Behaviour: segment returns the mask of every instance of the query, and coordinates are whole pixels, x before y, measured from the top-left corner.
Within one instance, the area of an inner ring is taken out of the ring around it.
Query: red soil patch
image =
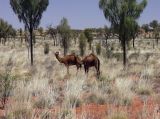
[[[4,117],[5,115],[5,110],[0,109],[0,119]]]
[[[108,115],[116,114],[119,112],[124,112],[128,117],[128,119],[160,119],[160,105],[155,103],[153,99],[152,101],[152,98],[149,98],[144,101],[142,101],[142,99],[138,97],[135,97],[132,102],[131,105],[127,106],[123,106],[110,104],[102,105],[92,104],[84,105],[80,107],[77,107],[75,111],[76,111],[76,115],[77,119],[88,119],[86,118],[93,119],[106,119]],[[58,107],[54,107],[51,109],[46,110],[48,113],[49,111],[52,116],[52,117],[56,119],[56,116],[59,111],[63,109],[61,109],[60,106],[56,106]],[[41,118],[38,116],[46,111],[43,109],[34,109],[34,112],[36,116],[36,119],[37,119]],[[5,110],[0,109],[0,118],[4,117],[5,115]],[[36,100],[35,96],[34,98],[33,96],[33,100]],[[11,102],[13,101],[8,101]]]
[[[81,119],[83,117],[93,119],[102,119],[106,117],[110,114],[113,113],[113,114],[117,114],[117,112],[125,112],[128,117],[128,119],[144,119],[142,118],[149,119],[153,119],[156,115],[157,119],[160,119],[160,111],[159,113],[158,109],[160,106],[160,105],[154,103],[152,99],[149,99],[145,101],[145,104],[140,98],[136,97],[135,98],[130,106],[118,106],[110,104],[106,105],[99,105],[93,104],[85,105],[76,109],[77,119]]]

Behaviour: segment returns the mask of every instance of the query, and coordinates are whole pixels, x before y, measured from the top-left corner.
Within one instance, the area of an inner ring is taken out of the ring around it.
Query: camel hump
[[[96,57],[97,56],[93,53],[91,53],[90,56],[92,56]]]

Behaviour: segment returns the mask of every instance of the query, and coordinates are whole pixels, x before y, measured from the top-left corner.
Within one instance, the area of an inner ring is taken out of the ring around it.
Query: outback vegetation
[[[24,24],[24,28],[16,29],[10,24],[2,18],[0,18],[0,119],[160,119],[160,113],[160,53],[159,39],[160,37],[160,24],[159,20],[154,20],[147,24],[140,25],[137,20],[147,5],[147,0],[100,0],[97,6],[104,16],[111,24],[102,28],[85,28],[84,30],[74,29],[69,25],[70,21],[64,17],[57,26],[50,25],[45,28],[39,25],[44,11],[46,11],[49,4],[49,0],[10,0],[10,6],[13,11]]]

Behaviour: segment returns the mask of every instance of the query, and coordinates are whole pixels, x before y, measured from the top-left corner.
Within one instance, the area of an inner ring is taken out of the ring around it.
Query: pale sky
[[[71,27],[77,29],[82,29],[92,27],[102,27],[107,24],[108,24],[108,22],[104,17],[103,13],[99,8],[99,4],[98,6],[99,0],[51,0],[48,2],[50,2],[48,7],[46,11],[45,11],[41,20],[41,22],[40,26],[45,27],[50,26],[48,25],[57,26],[62,18],[65,17],[67,18]],[[160,0],[148,0],[148,4],[138,21],[140,25],[142,24],[151,22],[153,20],[158,20],[160,23]],[[8,22],[8,23],[13,25],[13,27],[18,28],[25,26],[22,24],[24,23],[20,23],[17,16],[14,13],[11,8],[9,0],[0,0],[0,18],[2,18]]]

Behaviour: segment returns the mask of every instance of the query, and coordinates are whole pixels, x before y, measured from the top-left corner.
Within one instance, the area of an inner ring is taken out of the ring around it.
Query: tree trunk
[[[122,42],[123,55],[123,65],[125,69],[127,61],[126,52],[126,40],[124,36],[121,42]]]
[[[154,39],[153,41],[153,50],[155,48]]]
[[[65,56],[67,52],[65,46],[64,49],[64,56]]]
[[[133,48],[135,48],[135,38],[133,36]]]
[[[31,60],[31,64],[33,67],[33,30],[32,26],[29,30],[30,34],[30,50]]]
[[[56,40],[53,36],[54,44],[55,47],[56,45]]]
[[[89,43],[89,49],[90,51],[92,47],[90,46],[92,46],[90,41]]]
[[[21,38],[20,37],[21,41],[21,47],[23,42],[22,36],[20,36]]]
[[[158,42],[159,44],[158,39],[157,37],[156,41],[157,43],[157,48],[158,46]]]

